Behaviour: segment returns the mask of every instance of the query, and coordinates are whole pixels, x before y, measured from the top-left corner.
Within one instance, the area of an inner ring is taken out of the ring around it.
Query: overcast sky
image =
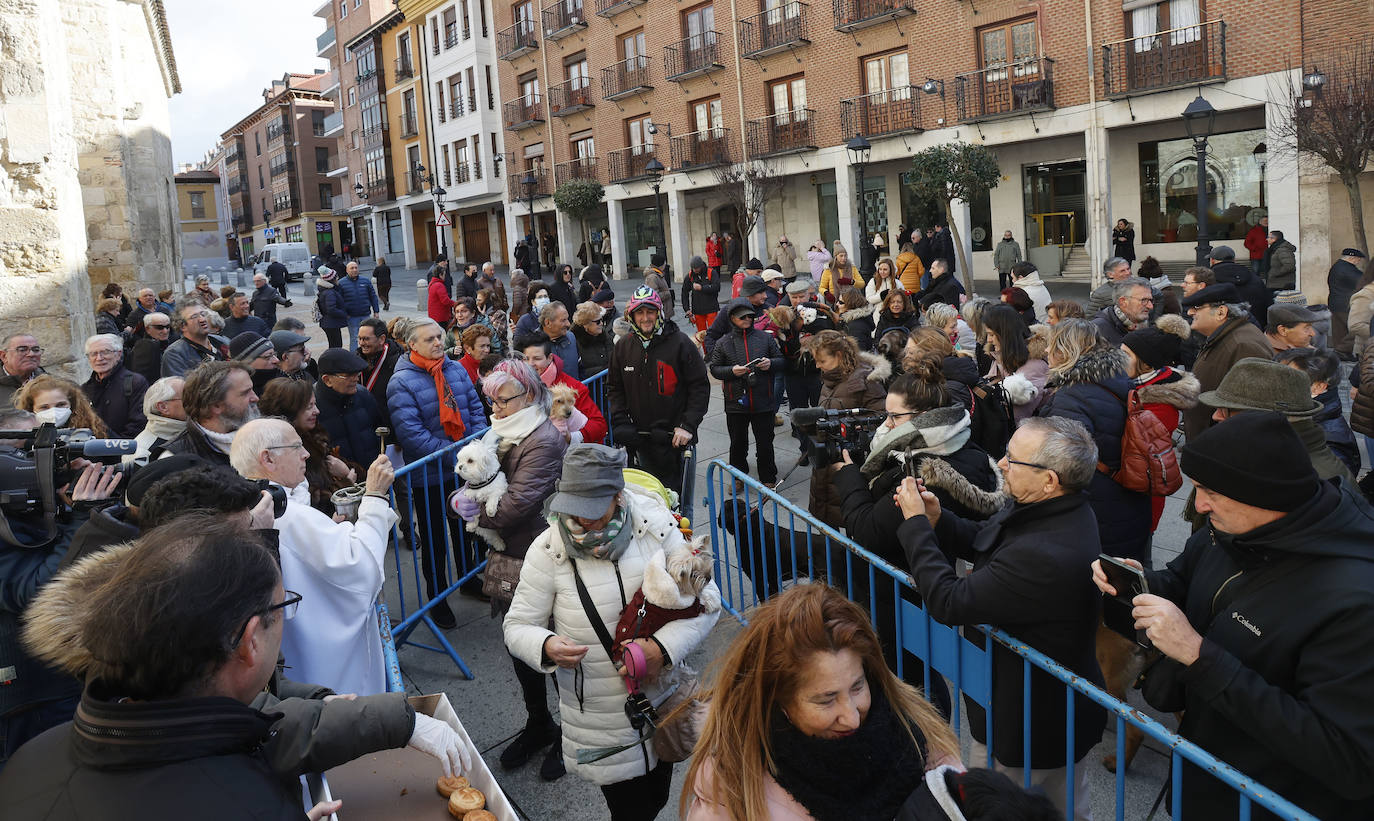
[[[221,133],[262,104],[261,91],[288,71],[307,73],[317,68],[328,69],[328,61],[316,58],[316,38],[325,29],[325,21],[311,14],[324,0],[240,0],[228,3],[209,3],[204,0],[164,0],[173,47],[183,90],[169,101],[175,165],[198,162],[215,143]]]

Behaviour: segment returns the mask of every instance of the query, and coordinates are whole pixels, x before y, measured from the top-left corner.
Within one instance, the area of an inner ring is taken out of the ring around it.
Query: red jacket
[[[456,361],[465,368],[474,387],[481,393],[481,381],[479,375],[479,371],[478,362],[473,359],[471,355],[465,354]]]
[[[722,257],[723,243],[718,239],[714,239],[708,238],[706,242],[706,260],[709,267],[720,267],[723,263]]]
[[[446,328],[452,320],[452,308],[456,303],[450,296],[442,278],[435,278],[430,281],[428,292],[428,316]]]
[[[1247,233],[1244,241],[1244,245],[1248,252],[1251,260],[1258,260],[1263,258],[1268,247],[1266,229],[1259,225],[1254,225]]]
[[[587,423],[581,431],[584,443],[602,444],[609,430],[607,422],[599,409],[591,398],[588,388],[581,382],[564,373],[559,360],[557,368],[557,375],[554,381],[555,386],[560,384],[573,388],[577,394],[575,408],[587,417]]]

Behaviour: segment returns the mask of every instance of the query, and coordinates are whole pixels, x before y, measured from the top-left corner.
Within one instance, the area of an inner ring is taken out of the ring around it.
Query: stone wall
[[[131,293],[139,286],[174,287],[181,262],[176,219],[167,99],[177,89],[174,70],[163,58],[159,6],[154,0],[66,0],[62,3],[0,0],[0,336],[21,329],[34,334],[45,349],[44,366],[81,378],[87,372],[80,346],[94,328],[93,298],[109,281],[118,281]]]

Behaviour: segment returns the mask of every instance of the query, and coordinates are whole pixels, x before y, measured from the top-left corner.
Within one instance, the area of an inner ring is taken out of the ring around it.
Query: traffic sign
[[[440,212],[436,220],[436,227],[450,227],[451,223],[450,220],[445,212]]]

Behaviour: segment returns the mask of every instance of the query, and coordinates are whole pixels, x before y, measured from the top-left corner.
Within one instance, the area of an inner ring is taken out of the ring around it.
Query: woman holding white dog
[[[462,489],[452,495],[453,509],[467,521],[496,532],[504,543],[502,554],[488,553],[488,582],[499,581],[492,576],[514,580],[519,577],[518,563],[524,560],[530,544],[544,530],[543,505],[555,489],[567,442],[549,418],[550,392],[528,364],[515,360],[503,360],[482,380],[482,389],[492,408],[491,427],[482,440],[493,448],[508,486],[492,516]],[[548,709],[545,674],[513,656],[515,674],[520,684],[527,713],[526,727],[499,757],[504,769],[519,768],[544,748],[553,745],[541,768],[541,777],[550,782],[565,774],[558,748],[559,730]],[[507,589],[488,584],[494,614],[507,611],[517,588],[513,584]]]
[[[649,562],[656,553],[684,549],[684,539],[670,511],[660,501],[626,488],[623,472],[627,462],[623,451],[588,443],[568,448],[556,493],[549,502],[548,527],[530,547],[504,627],[507,648],[519,659],[558,675],[561,704],[564,764],[577,775],[601,787],[613,821],[650,821],[668,802],[673,764],[659,760],[626,714],[627,686],[590,621],[598,618],[612,634],[625,608],[641,588]],[[639,681],[649,702],[658,702],[662,694],[658,673],[683,660],[711,630],[719,616],[719,607],[662,624],[650,637],[633,639],[643,653],[648,673]],[[577,763],[578,749],[627,748],[588,764]],[[719,601],[719,591],[711,580],[698,591],[698,602]]]

